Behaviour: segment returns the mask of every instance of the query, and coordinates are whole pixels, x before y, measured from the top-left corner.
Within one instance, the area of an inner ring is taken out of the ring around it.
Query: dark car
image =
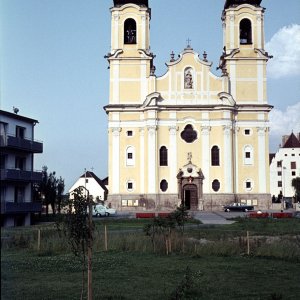
[[[246,212],[250,210],[253,210],[254,208],[255,207],[251,205],[247,205],[239,203],[232,203],[234,204],[226,205],[224,206],[224,210],[225,212],[234,211],[242,211]]]

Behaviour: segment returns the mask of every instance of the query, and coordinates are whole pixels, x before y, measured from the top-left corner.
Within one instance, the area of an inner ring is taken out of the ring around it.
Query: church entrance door
[[[189,210],[197,210],[198,208],[198,195],[197,186],[194,184],[188,184],[183,187],[183,195],[182,204]]]

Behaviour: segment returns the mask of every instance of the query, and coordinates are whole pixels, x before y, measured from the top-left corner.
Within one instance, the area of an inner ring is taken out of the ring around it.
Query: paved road
[[[235,222],[235,221],[225,219],[228,218],[232,218],[236,217],[236,214],[232,215],[232,213],[228,214],[229,213],[224,214],[220,212],[196,212],[193,214],[194,218],[199,220],[204,224],[217,224],[215,225],[221,224],[219,225],[226,224],[231,224]]]

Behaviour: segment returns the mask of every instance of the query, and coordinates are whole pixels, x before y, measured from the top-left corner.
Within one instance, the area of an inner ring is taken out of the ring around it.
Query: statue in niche
[[[184,88],[187,89],[192,89],[193,87],[193,80],[192,75],[190,69],[188,69],[185,73],[184,84]]]

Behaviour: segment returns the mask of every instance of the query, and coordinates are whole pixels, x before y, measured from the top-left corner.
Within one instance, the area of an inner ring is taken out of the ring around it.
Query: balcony
[[[0,144],[1,148],[14,149],[16,149],[32,153],[42,153],[43,151],[43,143],[41,142],[36,141],[28,139],[21,138],[9,135],[1,135],[0,138]]]
[[[32,171],[28,171],[16,169],[1,169],[1,181],[5,181],[30,182],[40,182],[42,179],[42,172]]]
[[[8,202],[1,202],[1,214],[5,214],[22,213],[30,213],[41,212],[42,208],[42,204],[41,203],[33,202],[24,202],[20,203]]]

